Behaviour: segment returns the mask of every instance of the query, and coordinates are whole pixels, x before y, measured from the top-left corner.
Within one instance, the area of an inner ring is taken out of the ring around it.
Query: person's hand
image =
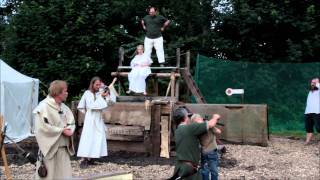
[[[222,131],[218,128],[214,127],[214,133],[217,134],[221,134]]]
[[[161,31],[163,32],[165,28],[163,27],[161,27]]]
[[[211,128],[215,126],[217,122],[220,118],[220,115],[218,114],[213,114],[212,118],[208,121],[208,127]]]
[[[73,135],[73,133],[71,129],[66,127],[65,127],[63,131],[63,135],[69,137]]]
[[[101,94],[102,97],[106,97],[110,95],[108,94],[110,93],[103,91]]]
[[[143,29],[146,30],[146,26],[143,26]]]
[[[212,118],[213,117],[215,119],[219,120],[221,116],[218,114],[213,114]]]

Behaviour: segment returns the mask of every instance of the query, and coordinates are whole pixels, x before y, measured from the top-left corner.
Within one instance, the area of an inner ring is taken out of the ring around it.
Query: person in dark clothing
[[[201,154],[199,136],[207,132],[211,128],[215,126],[217,122],[220,118],[220,114],[213,114],[212,118],[208,121],[201,123],[193,123],[191,124],[189,119],[187,110],[184,108],[179,108],[174,111],[173,116],[174,120],[177,125],[177,129],[175,131],[176,155],[176,159],[174,173],[173,177],[169,179],[201,179],[201,175],[198,171],[199,163]]]
[[[164,17],[160,15],[157,15],[157,9],[154,7],[150,7],[148,10],[149,15],[145,16],[142,20],[141,23],[143,28],[146,32],[146,36],[144,42],[145,54],[151,58],[152,49],[153,47],[155,48],[159,64],[163,67],[164,65],[165,59],[163,45],[163,40],[162,33],[168,25],[169,25],[170,21]]]

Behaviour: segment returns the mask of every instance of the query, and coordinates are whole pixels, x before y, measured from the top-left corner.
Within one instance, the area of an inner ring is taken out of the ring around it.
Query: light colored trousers
[[[163,37],[155,38],[157,39],[152,39],[145,37],[144,44],[144,53],[151,58],[152,49],[153,47],[155,48],[159,64],[160,63],[164,63],[165,61],[164,55],[163,42]]]

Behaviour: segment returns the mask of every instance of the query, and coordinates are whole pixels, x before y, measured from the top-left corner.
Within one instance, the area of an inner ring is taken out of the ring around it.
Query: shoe
[[[88,168],[88,164],[89,166],[88,161],[87,159],[83,160],[82,160],[79,166],[80,166],[81,169],[85,169]]]
[[[162,64],[161,62],[160,67],[165,67],[163,63]]]
[[[126,94],[130,94],[131,92],[129,89],[127,92],[126,90]]]

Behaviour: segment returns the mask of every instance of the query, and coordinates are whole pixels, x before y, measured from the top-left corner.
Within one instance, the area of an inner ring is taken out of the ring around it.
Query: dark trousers
[[[314,126],[316,130],[319,134],[320,132],[320,114],[312,113],[308,114],[305,114],[305,128],[307,133],[313,133],[314,131]]]

